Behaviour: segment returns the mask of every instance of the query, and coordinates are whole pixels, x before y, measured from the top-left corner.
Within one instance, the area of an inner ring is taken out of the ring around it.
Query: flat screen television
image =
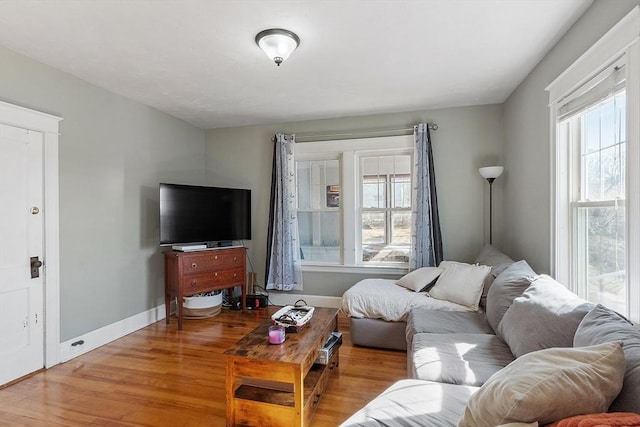
[[[251,239],[251,190],[161,183],[160,188],[160,245],[189,244],[210,244],[216,242]]]

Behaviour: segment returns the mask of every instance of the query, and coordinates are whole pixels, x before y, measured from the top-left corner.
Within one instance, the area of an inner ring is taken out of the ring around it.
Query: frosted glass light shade
[[[503,173],[504,167],[500,166],[489,166],[487,167],[483,167],[479,168],[479,172],[482,177],[486,179],[490,179],[492,178],[494,179],[498,177]]]
[[[289,57],[292,52],[300,45],[300,39],[296,34],[290,31],[283,29],[268,29],[257,34],[255,39],[256,43],[265,53],[269,58],[275,62],[278,66]]]

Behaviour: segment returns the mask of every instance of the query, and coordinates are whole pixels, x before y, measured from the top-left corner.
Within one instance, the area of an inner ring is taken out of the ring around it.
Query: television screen
[[[200,243],[207,243],[225,241],[251,239],[251,190],[160,183],[160,245]]]

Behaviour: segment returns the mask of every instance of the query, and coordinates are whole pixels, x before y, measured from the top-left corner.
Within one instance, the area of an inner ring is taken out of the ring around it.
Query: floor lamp
[[[494,180],[500,176],[503,172],[504,168],[501,166],[489,166],[485,167],[479,168],[480,175],[488,181],[490,186],[490,216],[489,223],[490,221],[489,239],[489,243],[492,244],[492,187]]]

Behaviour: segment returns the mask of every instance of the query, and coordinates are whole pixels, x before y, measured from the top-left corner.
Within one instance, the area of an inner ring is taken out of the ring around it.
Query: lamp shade
[[[482,177],[486,179],[494,179],[498,177],[503,173],[504,167],[500,166],[489,166],[487,167],[483,167],[479,168],[479,172]]]
[[[269,58],[275,62],[278,66],[289,57],[292,52],[300,45],[300,39],[296,34],[290,31],[283,29],[270,29],[259,32],[256,36],[255,42],[265,53]]]

